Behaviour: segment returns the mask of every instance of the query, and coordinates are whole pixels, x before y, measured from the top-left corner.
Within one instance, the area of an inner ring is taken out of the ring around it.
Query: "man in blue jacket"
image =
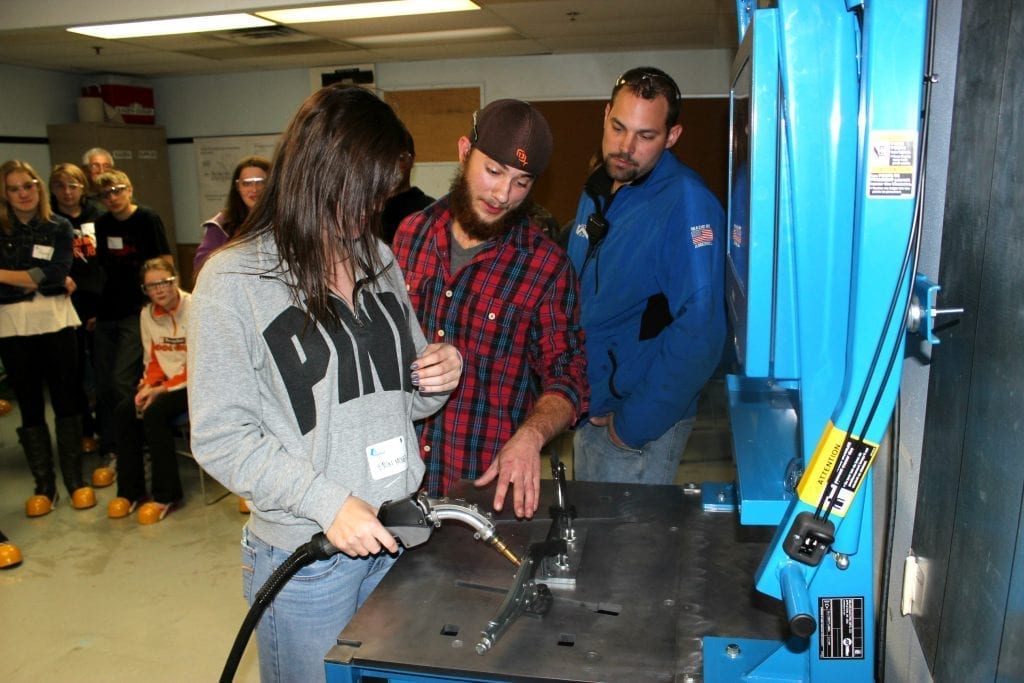
[[[602,143],[602,163],[587,180],[568,245],[568,254],[579,275],[591,397],[589,419],[578,425],[573,443],[576,480],[663,484],[672,482],[695,419],[699,394],[721,359],[725,333],[724,280],[724,213],[720,203],[695,172],[678,161],[669,150],[683,132],[678,120],[681,95],[675,81],[661,70],[644,67],[629,70],[617,80],[605,110]]]

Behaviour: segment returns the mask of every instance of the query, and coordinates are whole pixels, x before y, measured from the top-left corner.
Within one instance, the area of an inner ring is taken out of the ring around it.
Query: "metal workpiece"
[[[501,636],[521,615],[528,614],[543,616],[549,610],[552,602],[552,595],[546,584],[538,583],[535,579],[537,560],[549,554],[547,543],[533,545],[521,565],[496,615],[487,623],[475,648],[476,654],[483,655],[489,651]]]
[[[663,682],[702,678],[702,637],[710,635],[781,640],[788,634],[783,604],[754,594],[752,577],[769,541],[771,529],[740,527],[734,514],[704,513],[698,496],[685,496],[681,487],[613,484],[567,481],[564,492],[577,511],[572,527],[586,538],[573,587],[547,582],[535,581],[550,588],[550,606],[542,616],[524,610],[480,656],[475,648],[499,613],[517,576],[506,560],[466,540],[466,530],[453,523],[437,528],[429,542],[404,554],[340,635],[326,659],[329,681],[352,680],[351,673],[384,677],[438,676],[453,681],[588,682],[600,681]],[[531,545],[548,542],[551,519],[516,520],[507,510],[492,519],[507,544],[526,563]],[[451,494],[486,507],[494,494],[464,483]],[[556,492],[551,480],[541,481],[541,511],[556,503]]]

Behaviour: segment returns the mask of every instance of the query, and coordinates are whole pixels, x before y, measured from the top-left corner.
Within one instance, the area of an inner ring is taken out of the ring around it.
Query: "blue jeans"
[[[696,418],[691,416],[672,425],[660,438],[644,443],[640,449],[621,448],[609,440],[607,426],[596,426],[587,420],[576,428],[574,436],[574,479],[582,481],[653,484],[672,484]]]
[[[326,680],[324,659],[340,633],[397,559],[385,553],[367,558],[355,558],[340,553],[326,560],[317,561],[302,568],[284,585],[264,611],[257,628],[257,640],[261,683],[305,683]],[[241,545],[243,593],[250,606],[268,578],[292,553],[269,545],[244,527]]]

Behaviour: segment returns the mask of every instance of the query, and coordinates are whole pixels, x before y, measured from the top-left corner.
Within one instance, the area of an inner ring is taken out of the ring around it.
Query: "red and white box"
[[[151,125],[155,123],[155,107],[152,87],[145,81],[118,76],[104,76],[99,78],[91,79],[89,83],[82,88],[82,96],[99,96],[103,101],[106,120],[110,122]]]

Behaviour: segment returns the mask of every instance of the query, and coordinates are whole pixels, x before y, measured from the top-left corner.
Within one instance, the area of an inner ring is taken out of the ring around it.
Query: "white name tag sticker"
[[[119,250],[123,249],[124,245],[123,238],[119,236],[109,236],[107,239],[107,245],[109,249],[114,250]]]
[[[54,253],[54,247],[52,246],[34,244],[32,252],[32,258],[47,261],[51,261]]]
[[[96,225],[92,222],[81,223],[81,230],[84,235],[93,239],[95,239],[96,233],[95,226]]]
[[[384,479],[406,471],[408,464],[408,456],[403,436],[391,439],[369,446],[366,451],[370,474],[374,480]]]

